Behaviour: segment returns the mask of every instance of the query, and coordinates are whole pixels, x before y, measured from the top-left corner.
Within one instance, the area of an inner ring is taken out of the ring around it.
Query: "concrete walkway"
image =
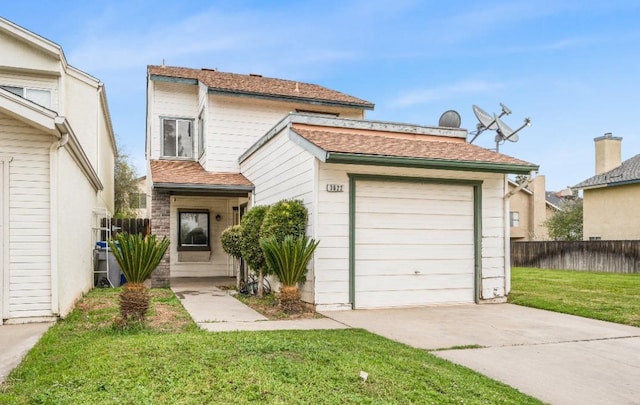
[[[343,329],[348,327],[343,324],[328,318],[271,321],[262,315],[233,297],[227,291],[220,289],[217,285],[235,285],[235,279],[225,278],[173,278],[171,282],[171,288],[183,305],[200,328],[213,332],[224,331],[237,331],[241,330],[252,331],[280,330]]]
[[[46,323],[33,323],[9,325],[0,325],[0,385],[8,375],[22,360],[27,353],[38,341],[53,323]]]
[[[353,327],[358,327],[414,347],[430,350],[447,349],[432,352],[438,356],[463,365],[551,404],[640,404],[640,328],[507,304],[469,305],[396,309],[329,312],[324,314]],[[476,345],[482,348],[460,348],[468,345]]]

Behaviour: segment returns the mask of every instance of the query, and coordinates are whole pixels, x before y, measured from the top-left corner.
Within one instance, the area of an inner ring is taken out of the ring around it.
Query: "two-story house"
[[[148,183],[152,198],[152,232],[171,237],[171,249],[152,279],[154,285],[167,285],[172,277],[232,276],[233,262],[220,247],[220,232],[238,221],[242,213],[251,206],[273,203],[282,199],[301,199],[309,210],[308,235],[319,241],[303,291],[303,299],[323,309],[406,306],[433,303],[504,301],[509,290],[508,233],[506,227],[508,211],[508,173],[527,174],[538,169],[535,165],[467,143],[467,130],[365,120],[365,111],[374,108],[372,103],[316,85],[293,81],[199,69],[148,66],[147,131]]]
[[[554,212],[560,210],[560,207],[548,200],[556,194],[552,193],[547,193],[545,189],[545,175],[537,175],[524,187],[520,187],[520,184],[511,180],[509,182],[509,198],[510,208],[509,215],[510,237],[511,241],[541,241],[548,240],[548,231],[545,225],[545,221],[552,216]],[[560,200],[557,196],[555,200]]]
[[[595,175],[575,185],[573,189],[583,191],[583,236],[585,240],[635,240],[640,239],[640,210],[637,205],[640,200],[640,153],[624,161],[621,158],[621,151],[622,137],[614,137],[611,133],[607,133],[594,139],[595,145]]]
[[[93,249],[96,238],[93,229],[97,217],[113,211],[113,172],[116,147],[103,84],[97,79],[69,65],[60,46],[0,17],[0,140],[0,322],[27,322],[67,315],[76,299],[93,286]]]

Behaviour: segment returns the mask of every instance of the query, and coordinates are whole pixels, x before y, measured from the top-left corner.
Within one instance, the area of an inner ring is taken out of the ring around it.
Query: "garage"
[[[475,252],[474,185],[462,182],[430,181],[426,179],[394,179],[385,181],[364,179],[356,179],[353,183],[354,213],[353,238],[354,253],[352,297],[354,308],[374,308],[474,302]]]

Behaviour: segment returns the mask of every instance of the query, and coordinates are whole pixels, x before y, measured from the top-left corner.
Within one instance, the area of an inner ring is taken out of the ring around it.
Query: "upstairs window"
[[[12,93],[29,100],[33,102],[46,108],[51,108],[51,92],[48,90],[29,88],[14,86],[9,86],[1,85],[0,87]]]
[[[163,157],[180,158],[193,158],[193,120],[185,119],[163,118],[162,123],[163,151]]]
[[[515,211],[511,211],[510,214],[510,227],[519,227],[520,225],[519,216],[519,212]]]

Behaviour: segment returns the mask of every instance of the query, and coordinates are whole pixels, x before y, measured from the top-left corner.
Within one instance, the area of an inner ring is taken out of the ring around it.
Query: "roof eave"
[[[376,155],[368,155],[345,153],[329,152],[326,159],[327,163],[355,164],[364,165],[391,166],[400,167],[423,168],[445,170],[469,171],[499,173],[518,174],[528,174],[532,171],[537,171],[540,167],[536,165],[527,165],[500,163],[450,160],[407,157],[386,156]]]
[[[330,106],[337,107],[347,107],[368,110],[374,110],[374,104],[368,103],[345,102],[328,100],[303,97],[296,97],[280,95],[243,91],[223,89],[213,88],[209,87],[208,94],[214,94],[231,96],[257,98],[259,99],[283,101],[288,102],[302,102],[314,105]]]
[[[577,185],[570,188],[574,189],[581,190],[579,189],[586,190],[601,188],[614,187],[628,185],[636,184],[640,184],[640,178],[636,179],[632,179],[618,182],[603,183],[584,186]]]
[[[168,189],[179,190],[196,190],[219,191],[226,191],[224,192],[234,191],[246,193],[247,192],[251,192],[255,189],[253,185],[220,185],[185,183],[154,182],[153,185],[154,188]]]

